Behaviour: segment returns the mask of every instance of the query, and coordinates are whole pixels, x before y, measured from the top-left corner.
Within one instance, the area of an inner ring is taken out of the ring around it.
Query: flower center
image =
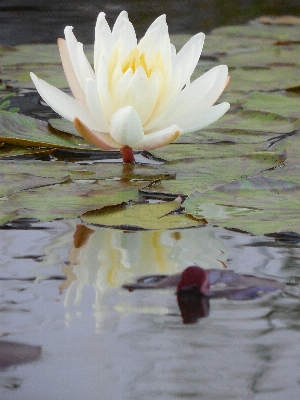
[[[138,68],[139,66],[143,67],[148,77],[150,77],[152,73],[155,68],[159,68],[162,72],[163,68],[163,65],[161,53],[160,51],[157,51],[152,58],[152,59],[147,65],[146,57],[144,52],[140,54],[139,49],[136,47],[129,53],[122,65],[122,72],[125,73],[128,69],[132,68],[133,75]]]

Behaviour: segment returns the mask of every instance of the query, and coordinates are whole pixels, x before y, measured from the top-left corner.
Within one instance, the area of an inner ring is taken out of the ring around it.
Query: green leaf
[[[1,204],[1,210],[8,213],[17,211],[19,217],[25,218],[27,217],[36,218],[42,221],[50,221],[62,218],[76,218],[86,211],[96,209],[108,205],[114,205],[136,198],[138,188],[144,186],[144,183],[124,183],[120,181],[110,181],[100,180],[93,182],[83,180],[75,182],[69,181],[63,184],[52,185],[34,188],[19,192],[10,196],[8,200]]]
[[[299,215],[300,199],[300,183],[264,176],[258,176],[245,179],[241,179],[221,186],[211,191],[204,193],[200,193],[194,192],[183,204],[187,213],[197,218],[205,218],[211,224],[228,227],[250,232],[257,235],[262,234],[285,231],[289,231],[300,232],[300,219]]]
[[[264,93],[255,91],[249,94],[246,100],[242,104],[243,109],[248,110],[254,110],[266,112],[273,113],[286,117],[295,118],[300,118],[300,98],[297,96],[288,96],[284,94],[274,93]]]
[[[75,136],[61,133],[51,130],[46,122],[35,119],[19,114],[7,112],[0,112],[0,142],[22,146],[46,147],[57,148],[85,149],[89,150],[91,149],[96,150],[98,149],[91,145],[83,139]]]
[[[243,176],[250,176],[267,169],[282,165],[286,157],[285,153],[262,151],[251,153],[247,153],[247,145],[239,154],[239,146],[221,143],[210,145],[205,144],[201,145],[196,144],[192,145],[180,145],[172,144],[164,148],[155,150],[155,155],[161,158],[172,159],[166,166],[160,166],[161,171],[166,170],[170,173],[176,172],[176,180],[165,180],[142,190],[143,193],[155,195],[165,193],[184,196],[189,194],[196,190],[203,192],[234,179],[238,179]],[[201,157],[201,154],[211,155],[215,149],[215,157]],[[217,153],[219,157],[216,157]]]
[[[212,31],[212,35],[231,36],[240,38],[245,37],[253,37],[265,39],[267,38],[279,40],[292,41],[300,41],[300,34],[298,26],[292,26],[268,25],[256,23],[257,24],[239,25],[229,26],[217,28]],[[230,38],[227,39],[230,40]]]
[[[274,67],[270,68],[256,68],[244,69],[240,68],[230,71],[231,82],[226,90],[233,91],[252,91],[256,90],[265,91],[269,91],[287,89],[300,86],[300,68],[288,67]]]
[[[123,205],[115,207],[105,207],[101,209],[86,213],[82,216],[83,222],[105,226],[116,227],[126,229],[174,229],[192,227],[206,224],[202,221],[198,221],[183,214],[172,214],[181,205],[176,201],[172,201],[170,202],[148,204]]]

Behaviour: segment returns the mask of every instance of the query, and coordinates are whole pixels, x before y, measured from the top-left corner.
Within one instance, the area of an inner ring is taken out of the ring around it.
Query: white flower
[[[74,97],[70,96],[39,78],[31,72],[32,80],[44,101],[55,111],[69,121],[73,121],[78,132],[88,141],[104,150],[120,149],[126,146],[139,150],[151,150],[173,142],[180,134],[199,130],[216,121],[229,109],[229,103],[223,103],[213,106],[225,88],[228,78],[228,67],[224,65],[216,66],[190,84],[190,79],[200,56],[204,40],[204,33],[194,35],[177,54],[175,48],[170,42],[165,16],[158,17],[151,25],[142,39],[137,43],[135,31],[124,10],[118,17],[111,32],[102,11],[98,17],[95,30],[94,59],[94,69],[89,63],[84,53],[82,44],[77,41],[70,26],[65,27],[65,39],[58,39],[60,54],[65,74]]]

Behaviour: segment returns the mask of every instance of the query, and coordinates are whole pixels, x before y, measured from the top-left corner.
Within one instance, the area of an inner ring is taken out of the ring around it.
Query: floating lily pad
[[[227,90],[232,91],[252,91],[256,90],[265,91],[269,91],[287,89],[300,86],[300,68],[288,67],[274,67],[270,68],[240,68],[230,71],[231,81]]]
[[[300,199],[300,185],[297,183],[274,178],[262,177],[254,177],[246,179],[242,179],[219,187],[212,191],[204,193],[193,193],[183,204],[187,213],[195,217],[204,218],[211,224],[247,231],[257,235],[262,234],[285,231],[289,231],[300,232],[300,219],[299,215]]]
[[[198,221],[183,214],[173,214],[174,211],[179,208],[180,204],[176,201],[172,201],[170,202],[148,204],[123,205],[116,207],[105,207],[99,210],[85,213],[82,217],[83,221],[89,223],[105,226],[116,227],[123,229],[173,229],[193,227],[205,224],[205,221]]]
[[[284,26],[268,25],[257,23],[254,23],[246,25],[239,25],[222,27],[214,29],[211,33],[214,35],[242,37],[249,37],[270,38],[278,40],[287,40],[296,41],[300,40],[300,32],[298,26]]]
[[[249,37],[244,36],[242,37],[229,37],[225,35],[206,35],[202,54],[200,60],[204,58],[213,57],[217,59],[226,55],[230,56],[239,54],[242,56],[243,54],[252,53],[266,48],[274,44],[274,40],[270,38],[262,39],[263,38]]]
[[[63,118],[59,118],[61,119],[50,119],[48,122],[53,128],[59,131],[69,133],[76,136],[77,136],[81,137],[75,128],[73,123]]]
[[[46,156],[47,155],[51,154],[53,150],[51,149],[28,148],[16,146],[5,145],[0,147],[0,159],[5,159],[18,158],[22,157],[24,158],[33,156],[38,157]]]
[[[300,66],[299,47],[298,45],[290,45],[285,47],[281,46],[274,46],[274,45],[267,48],[265,47],[260,50],[255,48],[251,53],[251,51],[233,55],[221,57],[220,61],[230,67],[261,67],[284,66]]]
[[[3,171],[0,172],[0,179],[1,177],[0,186],[0,197],[9,196],[18,191],[35,188],[42,186],[45,186],[54,184],[58,184],[64,182],[70,178],[67,176],[55,177],[41,177],[43,176],[38,177],[35,175],[31,175],[20,170],[20,172],[16,174],[13,174]]]
[[[84,180],[85,181],[67,182],[63,184],[51,185],[46,186],[19,192],[9,197],[9,199],[1,204],[1,209],[3,212],[10,213],[17,211],[19,217],[25,217],[36,218],[42,221],[50,221],[61,218],[74,218],[89,210],[97,209],[106,205],[113,205],[137,198],[139,188],[143,187],[145,183],[114,181],[104,181],[106,180],[92,182]]]
[[[34,72],[38,77],[59,88],[68,88],[68,84],[63,71],[60,58],[58,46],[54,44],[32,44],[28,45],[23,45],[12,47],[2,47],[0,51],[0,60],[1,66],[0,79],[10,81],[9,86],[17,88],[35,88],[35,87],[30,78],[30,72]],[[85,52],[90,61],[93,59],[93,45],[88,45],[84,46]]]
[[[273,113],[286,117],[295,118],[300,118],[300,97],[296,96],[289,96],[281,94],[276,93],[272,93],[252,92],[248,96],[246,101],[242,102],[243,109],[250,110],[254,110]]]
[[[156,184],[149,187],[143,188],[142,193],[146,193],[154,195],[165,193],[176,195],[187,195],[196,190],[203,192],[224,183],[229,182],[234,179],[238,179],[242,176],[249,176],[254,175],[264,170],[282,165],[286,158],[285,152],[280,153],[264,151],[256,152],[237,156],[234,153],[235,149],[235,145],[227,145],[222,143],[211,145],[172,145],[155,151],[156,156],[163,158],[165,157],[164,152],[171,157],[171,150],[173,149],[173,156],[174,160],[164,167],[160,166],[161,170],[167,169],[169,173],[176,172],[176,180],[164,180]],[[213,146],[220,151],[222,147],[231,149],[232,153],[230,158],[228,149],[227,157],[213,158],[202,158],[190,155],[189,152],[192,147],[194,152],[205,153],[205,146]]]
[[[263,16],[256,19],[256,21],[262,23],[266,24],[285,25],[300,25],[300,18],[296,16],[290,15],[283,15],[281,16]]]
[[[211,125],[211,127],[206,128],[206,131],[213,130],[227,131],[230,129],[238,129],[252,133],[258,132],[287,133],[300,128],[300,119],[293,119],[285,117],[269,112],[258,112],[250,110],[241,110],[234,113],[226,113],[222,119]]]
[[[0,212],[0,226],[1,226],[14,219],[17,218],[17,212],[5,213]],[[1,200],[0,202],[0,208],[1,206]]]
[[[287,152],[288,158],[286,162],[285,163],[286,166],[294,166],[296,165],[300,166],[300,132],[299,132],[295,134],[278,141],[275,141],[273,145],[272,144],[269,148],[274,151],[282,151],[283,149]]]
[[[93,150],[97,149],[81,138],[66,134],[61,133],[57,135],[54,130],[51,130],[46,122],[31,118],[20,114],[6,112],[4,111],[0,113],[0,142],[23,146],[49,147],[54,148],[93,149]]]

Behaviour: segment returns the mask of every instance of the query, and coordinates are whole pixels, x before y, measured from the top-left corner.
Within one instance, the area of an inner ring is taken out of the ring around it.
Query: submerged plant
[[[124,10],[118,17],[111,32],[103,12],[98,15],[95,31],[94,58],[94,69],[89,63],[84,53],[82,44],[77,41],[70,26],[65,27],[65,39],[58,39],[60,54],[65,74],[74,97],[70,96],[40,79],[31,72],[31,77],[41,97],[53,110],[68,120],[74,122],[75,128],[87,141],[104,150],[120,149],[125,163],[134,161],[132,150],[152,150],[170,143],[182,134],[199,130],[216,121],[228,110],[229,104],[225,102],[214,106],[229,80],[227,66],[221,65],[213,68],[190,84],[190,78],[196,66],[201,53],[204,41],[204,33],[198,33],[189,40],[177,54],[175,48],[170,41],[165,15],[158,17],[150,26],[141,40],[137,42],[135,31]]]
[[[11,94],[4,95],[4,96],[0,98],[0,111],[4,110],[13,113],[15,113],[19,111],[19,108],[15,107],[10,107],[12,108],[7,109],[10,105],[11,104],[10,100],[7,99],[15,96],[15,93],[9,93]],[[0,91],[6,90],[5,89],[5,85],[1,85],[0,87]]]

